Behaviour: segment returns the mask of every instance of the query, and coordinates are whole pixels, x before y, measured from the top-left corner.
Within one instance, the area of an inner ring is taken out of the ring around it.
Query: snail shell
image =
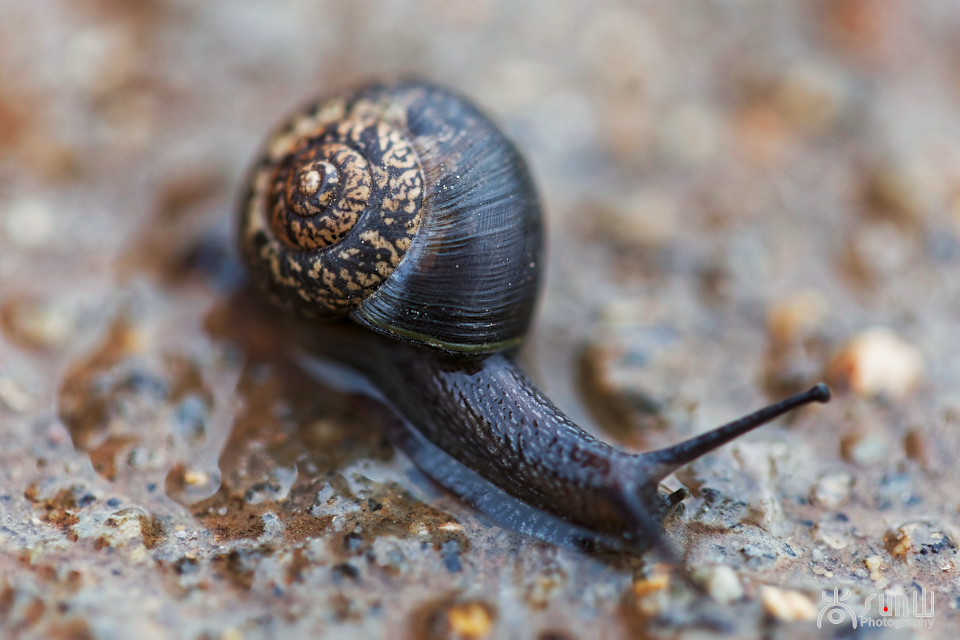
[[[448,90],[417,82],[372,85],[316,104],[293,117],[270,139],[259,163],[253,168],[241,220],[241,246],[255,280],[279,306],[313,317],[331,318],[346,315],[377,331],[452,352],[489,353],[518,344],[527,331],[539,287],[542,243],[540,207],[527,167],[512,143],[475,106]]]

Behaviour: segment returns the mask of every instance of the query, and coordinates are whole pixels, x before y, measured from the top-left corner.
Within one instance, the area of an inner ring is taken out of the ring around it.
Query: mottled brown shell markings
[[[297,115],[268,142],[264,161],[254,169],[242,223],[243,247],[257,279],[279,304],[313,316],[333,316],[345,314],[370,294],[396,269],[420,228],[424,191],[424,176],[417,153],[404,132],[384,116],[386,105],[360,100],[348,106],[338,98]]]

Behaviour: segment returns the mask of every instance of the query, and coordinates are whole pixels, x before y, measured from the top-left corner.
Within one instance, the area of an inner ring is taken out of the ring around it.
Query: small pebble
[[[878,555],[873,555],[864,559],[864,563],[870,574],[871,579],[876,582],[883,580],[883,577],[880,571],[882,567],[882,557]]]
[[[801,290],[775,304],[769,312],[767,321],[771,337],[778,344],[792,342],[823,322],[829,313],[829,303],[823,294],[814,290]]]
[[[539,609],[545,609],[550,603],[560,592],[565,580],[563,574],[548,574],[537,576],[537,577],[526,593],[526,601],[532,607]]]
[[[910,550],[913,542],[909,533],[901,528],[895,531],[888,531],[884,537],[884,545],[887,549],[889,553],[895,557],[903,559]]]
[[[844,472],[824,474],[814,486],[811,497],[812,502],[829,509],[834,509],[840,506],[849,498],[854,482],[853,476]]]
[[[885,434],[877,432],[858,432],[843,437],[840,444],[841,454],[844,458],[860,466],[867,466],[879,463],[889,458],[890,452],[890,442]]]
[[[476,640],[487,637],[491,632],[493,625],[493,613],[485,604],[477,602],[470,602],[462,604],[455,605],[447,611],[447,618],[450,629],[454,634],[469,640]]]
[[[738,155],[754,165],[766,167],[775,165],[783,159],[794,143],[793,127],[779,107],[764,99],[755,99],[744,105],[736,116],[734,140],[736,141]]]
[[[128,538],[138,537],[142,535],[142,523],[145,516],[145,512],[137,508],[128,508],[113,513],[106,523]]]
[[[48,203],[32,197],[27,197],[14,202],[8,208],[4,225],[4,231],[13,243],[30,248],[36,248],[47,244],[53,235],[53,214]]]
[[[925,367],[923,357],[918,349],[888,329],[879,327],[864,331],[845,345],[830,365],[830,377],[862,396],[887,395],[896,398],[902,398],[914,388],[923,377]]]
[[[669,597],[670,575],[667,569],[661,565],[655,565],[649,574],[633,583],[633,591],[636,597],[635,607],[638,613],[645,617],[655,617],[663,615],[670,605]]]
[[[33,406],[33,398],[13,379],[6,376],[0,376],[0,403],[16,413],[24,414],[29,412]]]
[[[131,558],[141,559],[145,557],[143,553],[146,539],[146,531],[149,527],[149,514],[142,509],[134,507],[119,510],[111,514],[105,521],[105,526],[101,530],[100,540],[111,548],[124,550],[130,553]]]
[[[715,601],[726,604],[736,601],[742,598],[744,594],[744,589],[738,575],[731,567],[724,565],[717,565],[709,567],[703,567],[694,571],[693,576],[694,581],[704,588]]]
[[[791,622],[815,620],[818,614],[818,609],[808,597],[799,591],[783,589],[766,585],[761,587],[761,599],[767,612],[781,620]]]
[[[816,532],[819,539],[832,549],[839,550],[846,548],[853,542],[850,534],[849,527],[846,523],[839,521],[824,521],[817,525]]]
[[[847,92],[844,80],[837,71],[838,66],[805,61],[787,71],[777,93],[777,102],[793,123],[803,130],[815,133],[826,129],[834,124],[844,105]]]
[[[904,450],[909,458],[923,464],[930,463],[930,444],[928,439],[922,430],[915,428],[908,431],[904,438]]]
[[[904,559],[908,553],[920,556],[934,557],[943,555],[948,559],[954,556],[956,552],[956,544],[944,531],[943,526],[927,521],[914,521],[903,524],[895,530],[888,530],[884,536],[884,545],[893,556]]]
[[[680,209],[674,195],[665,190],[649,188],[604,201],[600,205],[601,214],[596,218],[599,230],[623,248],[639,248],[660,246],[671,242],[682,230]]]
[[[724,142],[724,125],[716,110],[705,104],[692,102],[677,105],[666,112],[662,121],[656,129],[660,149],[671,158],[684,164],[693,165],[713,159],[720,151]]]
[[[74,320],[62,304],[31,298],[16,298],[6,302],[0,312],[0,318],[10,337],[20,344],[30,348],[41,349],[56,349],[66,346],[73,336],[75,331]]]
[[[298,476],[298,467],[294,465],[290,467],[278,467],[272,470],[265,481],[255,483],[246,491],[245,500],[250,504],[260,504],[266,502],[281,502],[287,498],[292,487]]]
[[[187,485],[202,486],[208,484],[210,481],[210,476],[206,472],[194,470],[186,470],[183,475],[183,479]]]
[[[867,177],[865,188],[867,202],[876,212],[890,217],[900,222],[916,224],[936,210],[938,205],[936,196],[942,193],[941,181],[937,174],[938,166],[920,157],[899,159],[881,164],[874,168]]]
[[[652,574],[634,582],[633,587],[634,594],[639,597],[643,596],[666,589],[670,583],[670,574],[665,570],[657,569]]]

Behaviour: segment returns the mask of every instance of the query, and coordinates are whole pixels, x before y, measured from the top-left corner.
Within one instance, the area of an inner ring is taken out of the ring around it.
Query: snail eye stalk
[[[784,414],[812,403],[827,403],[831,398],[830,388],[824,383],[819,383],[807,391],[799,393],[714,429],[702,435],[696,436],[678,444],[642,455],[652,463],[661,466],[663,476],[734,439],[770,422]]]

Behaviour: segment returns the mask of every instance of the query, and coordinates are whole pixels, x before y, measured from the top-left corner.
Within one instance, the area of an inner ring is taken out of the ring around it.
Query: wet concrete
[[[810,637],[827,590],[846,589],[858,613],[873,594],[909,598],[922,587],[935,597],[932,636],[957,625],[958,466],[960,268],[960,12],[944,3],[839,1],[771,5],[749,2],[670,6],[445,3],[239,5],[223,2],[0,2],[0,545],[0,636],[53,638],[190,637],[596,638],[729,636]],[[245,170],[268,128],[299,103],[364,78],[397,70],[444,82],[475,98],[504,125],[527,155],[543,194],[549,231],[548,279],[522,362],[563,409],[601,437],[637,451],[671,444],[825,378],[836,388],[834,403],[802,411],[682,469],[667,484],[693,492],[666,532],[701,594],[654,557],[591,555],[506,531],[427,480],[387,436],[393,415],[358,395],[311,379],[292,358],[289,325],[245,288],[232,246],[233,220]],[[879,637],[907,637],[910,632],[886,627]]]

